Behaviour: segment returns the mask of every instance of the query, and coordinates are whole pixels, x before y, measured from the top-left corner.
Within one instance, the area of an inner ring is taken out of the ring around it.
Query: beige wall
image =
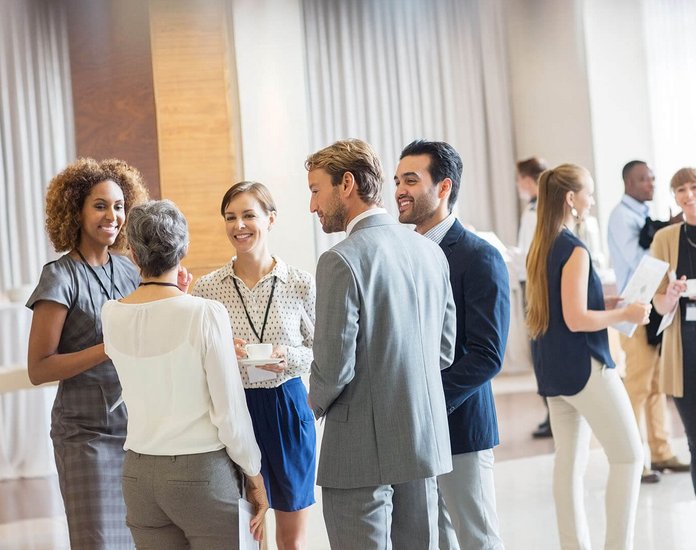
[[[225,9],[223,0],[208,0],[193,3],[186,0],[150,0],[150,18],[153,74],[157,118],[161,196],[177,203],[187,217],[190,233],[190,249],[185,263],[196,277],[219,267],[229,259],[231,252],[219,211],[219,201],[233,181],[237,178],[233,144],[236,107],[230,100],[230,86]]]
[[[574,162],[585,166],[592,171],[594,167],[588,81],[585,60],[584,32],[580,0],[509,0],[505,3],[510,65],[511,97],[517,158],[524,158],[534,155],[541,155],[552,165],[564,162]]]
[[[552,166],[562,162],[574,162],[585,166],[594,174],[596,185],[596,211],[605,248],[608,216],[623,194],[621,169],[626,162],[636,158],[652,162],[653,158],[647,66],[644,45],[642,4],[633,0],[570,0],[562,2],[555,0],[508,0],[506,12],[517,158],[541,154]],[[667,215],[667,201],[656,194],[654,214]]]

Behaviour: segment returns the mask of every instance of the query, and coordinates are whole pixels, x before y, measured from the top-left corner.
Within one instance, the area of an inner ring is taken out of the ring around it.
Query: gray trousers
[[[392,550],[437,550],[438,532],[437,521],[438,515],[436,478],[432,477],[399,484],[350,489],[322,488],[323,512],[330,544],[332,550]]]
[[[123,492],[127,511],[126,522],[131,531],[138,549],[191,549],[210,550],[239,548],[238,508],[241,486],[240,476],[226,451],[222,450],[192,455],[166,456],[156,456],[127,452],[123,472]]]
[[[440,550],[503,550],[504,546],[500,537],[496,506],[493,470],[494,460],[493,449],[453,455],[453,471],[438,477],[439,502],[440,514],[439,518]]]

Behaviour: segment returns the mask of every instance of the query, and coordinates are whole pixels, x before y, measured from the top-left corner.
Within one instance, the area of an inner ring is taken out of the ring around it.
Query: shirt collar
[[[632,210],[640,214],[647,216],[649,212],[649,206],[643,202],[641,202],[630,196],[625,193],[622,198],[622,203]]]
[[[368,217],[379,214],[386,214],[387,212],[385,208],[379,207],[375,207],[367,210],[358,215],[350,221],[346,228],[346,232],[347,236],[351,234],[356,224],[360,221]]]
[[[282,259],[274,255],[273,258],[275,260],[275,264],[272,270],[259,281],[275,276],[283,283],[287,283],[288,277],[288,266]],[[234,271],[234,262],[236,259],[236,255],[225,265],[218,271],[218,280],[221,281],[229,277],[237,277]]]
[[[454,223],[456,219],[455,213],[451,213],[444,219],[435,226],[430,229],[423,234],[423,236],[432,240],[438,244],[440,244],[443,239]]]

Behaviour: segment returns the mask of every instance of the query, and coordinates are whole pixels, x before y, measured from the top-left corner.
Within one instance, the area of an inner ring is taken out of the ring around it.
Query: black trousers
[[[683,397],[674,399],[675,404],[681,418],[684,427],[691,456],[691,474],[693,486],[696,494],[696,322],[687,322],[682,319],[682,338],[683,356],[684,388]]]

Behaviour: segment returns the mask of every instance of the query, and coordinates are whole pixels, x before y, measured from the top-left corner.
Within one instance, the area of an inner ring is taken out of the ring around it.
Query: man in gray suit
[[[309,399],[316,418],[326,417],[317,481],[323,490],[323,512],[332,549],[436,549],[438,544],[438,513],[436,476],[452,470],[446,409],[440,371],[450,366],[454,355],[456,320],[446,258],[436,244],[399,224],[381,208],[383,175],[380,163],[370,145],[357,139],[338,142],[309,156],[306,162],[311,199],[310,210],[317,214],[325,233],[347,231],[347,238],[320,256],[317,267],[317,295],[314,358],[311,371]]]

